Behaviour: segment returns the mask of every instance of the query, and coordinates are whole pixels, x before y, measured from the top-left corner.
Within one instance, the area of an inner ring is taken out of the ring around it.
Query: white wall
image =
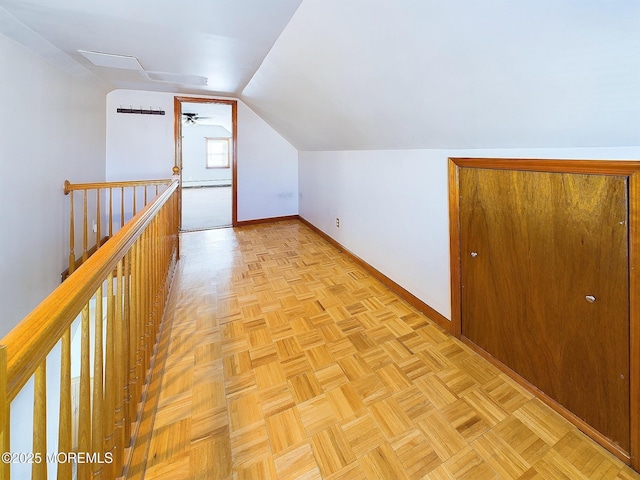
[[[242,103],[238,104],[238,221],[293,215],[298,214],[298,151],[249,108]]]
[[[0,191],[0,318],[0,338],[10,330],[60,283],[60,274],[66,267],[68,251],[68,217],[66,211],[68,199],[62,192],[65,178],[73,182],[102,181],[105,177],[105,86],[90,76],[63,70],[47,62],[0,33],[0,63],[3,67],[0,77],[0,164],[3,173]]]
[[[342,244],[347,249],[389,277],[447,318],[451,319],[448,201],[448,157],[454,156],[467,157],[613,159],[629,160],[640,159],[640,147],[612,148],[457,150],[399,150],[375,151],[300,152],[299,171],[299,211],[301,216]],[[335,226],[335,218],[340,217],[340,229]]]
[[[206,138],[230,138],[232,135],[230,130],[218,125],[183,125],[183,140],[182,144],[183,158],[183,186],[195,185],[199,186],[208,185],[230,185],[232,178],[232,169],[230,165],[228,168],[206,168]],[[231,118],[231,110],[229,105],[221,105],[229,108],[229,118]]]
[[[166,93],[123,90],[116,90],[107,94],[107,179],[112,180],[155,178],[169,178],[174,164],[173,102],[174,94]],[[239,100],[238,102],[238,124],[237,153],[238,221],[250,220],[297,214],[297,150]],[[120,114],[115,112],[118,107],[130,106],[166,110],[164,116]]]
[[[174,118],[173,95],[164,93],[126,90],[114,90],[107,95],[106,110],[106,176],[108,181],[118,181],[152,179],[163,179],[171,177],[174,164]],[[149,115],[116,113],[119,107],[147,108],[164,110],[166,115]]]

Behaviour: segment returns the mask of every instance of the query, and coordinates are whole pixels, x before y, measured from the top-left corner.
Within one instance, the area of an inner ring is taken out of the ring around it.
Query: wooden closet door
[[[462,305],[461,329],[463,335],[629,452],[630,447],[629,342],[628,199],[627,177],[468,168],[460,168],[461,299]]]

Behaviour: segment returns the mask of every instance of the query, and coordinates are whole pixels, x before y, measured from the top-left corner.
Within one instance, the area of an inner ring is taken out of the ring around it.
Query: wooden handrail
[[[80,312],[84,306],[104,280],[116,267],[119,261],[129,249],[166,201],[176,191],[178,182],[174,181],[160,196],[156,201],[148,205],[107,243],[74,272],[73,276],[57,288],[39,305],[0,341],[0,345],[7,345],[7,388],[9,401],[13,400],[19,391]]]
[[[124,188],[129,187],[158,185],[159,186],[168,184],[172,182],[172,179],[159,179],[157,180],[148,180],[128,181],[106,182],[80,183],[74,184],[69,182],[69,180],[65,180],[64,185],[64,194],[67,195],[72,191],[81,190],[87,190],[109,188]]]
[[[6,367],[7,359],[6,346],[0,344],[0,449],[2,453],[10,451],[10,432],[9,425],[10,420],[9,403],[5,394],[7,383]],[[0,478],[4,479],[8,479],[10,474],[10,464],[6,462],[2,462],[0,465]]]
[[[70,221],[69,226],[69,252],[68,269],[61,274],[63,281],[88,258],[100,248],[102,244],[118,230],[153,198],[159,194],[162,187],[166,187],[171,183],[171,179],[150,180],[80,183],[74,184],[65,179],[64,186],[64,193],[70,197],[69,204]],[[79,193],[78,198],[73,197],[75,192]]]
[[[10,405],[30,379],[35,377],[33,440],[33,454],[47,455],[47,417],[57,417],[59,422],[59,453],[82,452],[110,455],[110,462],[93,465],[78,462],[78,478],[112,479],[120,475],[125,461],[124,456],[132,435],[138,404],[141,400],[178,253],[178,179],[174,178],[168,187],[150,202],[91,256],[40,304],[0,341],[0,446],[9,452]],[[47,357],[61,341],[60,412],[47,412],[45,398],[49,393],[45,372]],[[71,386],[71,327],[78,318],[80,323],[77,333],[81,336],[79,363],[79,391],[76,418],[71,418],[70,390]],[[46,478],[46,466],[33,467],[32,478]],[[68,478],[72,470],[58,461],[59,478]],[[9,479],[10,471],[6,465],[0,465],[0,479]],[[75,440],[72,446],[72,428]]]

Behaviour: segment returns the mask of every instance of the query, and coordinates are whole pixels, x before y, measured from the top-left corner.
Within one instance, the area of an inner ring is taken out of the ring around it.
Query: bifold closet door
[[[627,177],[619,176],[460,168],[461,312],[461,334],[473,342],[622,447],[627,452],[630,448],[628,184]]]

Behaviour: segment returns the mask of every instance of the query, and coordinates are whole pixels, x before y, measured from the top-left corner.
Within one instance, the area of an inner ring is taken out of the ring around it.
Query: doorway
[[[180,230],[185,231],[193,231],[235,226],[237,222],[237,190],[236,186],[237,166],[236,142],[237,130],[237,101],[190,97],[175,97],[174,104],[175,163],[179,170],[181,182],[180,205]]]
[[[616,455],[638,468],[640,404],[639,352],[640,332],[637,291],[639,277],[637,269],[638,233],[636,223],[639,207],[638,182],[639,162],[484,159],[450,159],[450,198],[452,293],[452,332],[459,337]]]

